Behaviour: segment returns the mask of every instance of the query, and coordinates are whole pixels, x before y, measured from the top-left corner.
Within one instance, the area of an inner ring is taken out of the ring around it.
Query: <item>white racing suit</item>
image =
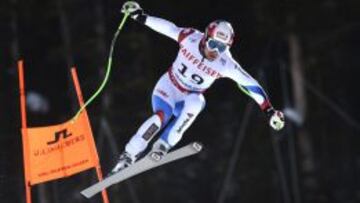
[[[223,78],[229,78],[233,80],[252,98],[256,101],[263,110],[271,106],[268,98],[263,89],[256,80],[246,73],[238,63],[233,59],[229,50],[222,53],[217,59],[210,61],[203,57],[199,49],[201,40],[204,34],[194,29],[188,28],[181,28],[166,20],[151,16],[147,16],[145,24],[152,29],[178,42],[180,47],[177,56],[175,60],[166,73],[164,73],[154,88],[152,98],[152,104],[154,115],[145,121],[128,143],[125,149],[133,158],[145,149],[148,143],[160,129],[165,128],[162,133],[157,143],[161,143],[169,149],[177,144],[181,139],[183,134],[190,126],[205,106],[205,100],[202,93],[212,85],[216,79]],[[170,120],[173,116],[175,118]]]

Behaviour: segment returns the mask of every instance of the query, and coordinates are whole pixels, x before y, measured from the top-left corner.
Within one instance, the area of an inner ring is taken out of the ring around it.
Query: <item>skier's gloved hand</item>
[[[275,130],[279,131],[280,130],[284,127],[285,123],[285,120],[283,112],[276,110],[271,106],[270,106],[264,110],[265,113],[269,120],[269,123],[271,127]]]
[[[125,14],[128,13],[132,19],[136,20],[142,23],[144,23],[146,19],[146,14],[144,14],[143,10],[137,2],[133,1],[126,1],[123,5],[121,11],[121,12]]]
[[[268,113],[272,113],[270,115],[269,122],[270,126],[275,130],[279,131],[280,130],[284,127],[285,123],[285,120],[283,112],[277,110],[271,109],[273,110]]]

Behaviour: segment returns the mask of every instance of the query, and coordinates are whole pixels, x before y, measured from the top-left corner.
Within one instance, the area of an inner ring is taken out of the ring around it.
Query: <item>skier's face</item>
[[[208,38],[205,43],[205,49],[204,51],[207,59],[212,60],[214,60],[219,57],[220,53],[224,52],[228,47],[227,45],[221,42],[211,38]]]
[[[216,60],[214,59],[218,58],[219,54],[218,51],[214,50],[209,50],[206,46],[204,50],[205,56],[206,58],[211,61]]]

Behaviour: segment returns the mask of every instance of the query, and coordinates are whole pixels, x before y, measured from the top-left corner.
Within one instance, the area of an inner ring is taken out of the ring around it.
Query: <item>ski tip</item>
[[[200,142],[194,142],[192,145],[195,150],[199,152],[200,151],[202,150],[203,146]]]
[[[84,190],[80,192],[80,194],[88,199],[92,197],[92,196],[86,193],[86,190]]]

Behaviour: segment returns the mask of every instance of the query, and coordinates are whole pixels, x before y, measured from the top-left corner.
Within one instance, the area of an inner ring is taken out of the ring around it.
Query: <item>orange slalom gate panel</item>
[[[70,120],[62,124],[44,127],[25,128],[21,130],[27,130],[28,152],[29,162],[27,167],[30,167],[29,173],[30,184],[32,185],[69,176],[77,173],[98,166],[98,159],[91,148],[93,147],[92,142],[92,136],[91,129],[89,127],[86,111],[84,110],[78,118],[74,121]]]

